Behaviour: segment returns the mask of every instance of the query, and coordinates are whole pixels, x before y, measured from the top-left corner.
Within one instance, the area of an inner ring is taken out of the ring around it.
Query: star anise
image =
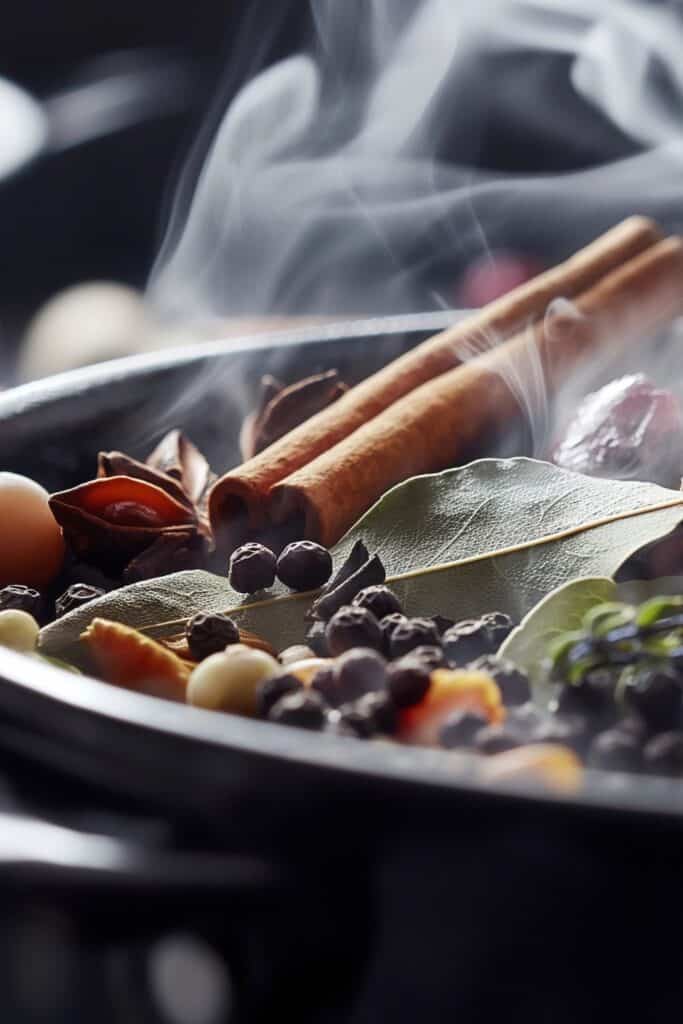
[[[51,495],[50,505],[69,546],[78,557],[107,571],[120,573],[125,583],[203,565],[209,547],[210,531],[205,508],[205,495],[215,477],[203,455],[181,432],[175,430],[168,433],[143,463],[119,451],[101,452],[98,457],[97,478],[77,487]]]

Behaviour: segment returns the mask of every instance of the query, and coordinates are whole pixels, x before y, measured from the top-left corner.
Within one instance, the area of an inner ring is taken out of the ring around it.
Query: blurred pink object
[[[485,255],[470,265],[463,275],[458,292],[458,304],[465,308],[479,308],[501,296],[534,277],[544,269],[543,265],[532,257],[519,253],[500,250]]]
[[[680,403],[672,392],[658,388],[643,373],[617,379],[584,399],[553,454],[553,462],[563,468],[595,476],[650,480],[672,486],[679,487],[683,454],[683,420]]]

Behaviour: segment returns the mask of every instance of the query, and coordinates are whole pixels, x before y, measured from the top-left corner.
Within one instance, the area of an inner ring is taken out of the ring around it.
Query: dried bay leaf
[[[402,601],[408,614],[440,613],[456,620],[496,609],[521,618],[552,590],[578,577],[612,576],[633,553],[672,532],[683,520],[683,494],[652,484],[585,477],[536,460],[520,458],[504,460],[485,459],[442,473],[414,478],[390,490],[334,548],[335,564],[341,564],[359,538],[384,561],[389,584]],[[124,622],[146,630],[153,624],[163,624],[149,635],[166,636],[179,632],[183,620],[197,611],[228,611],[240,626],[266,639],[279,649],[302,640],[307,625],[305,617],[314,595],[291,595],[280,586],[267,594],[246,600],[231,590],[224,578],[203,572],[185,572],[115,591],[72,613],[41,631],[41,650],[66,659],[77,647],[78,635],[95,615]]]

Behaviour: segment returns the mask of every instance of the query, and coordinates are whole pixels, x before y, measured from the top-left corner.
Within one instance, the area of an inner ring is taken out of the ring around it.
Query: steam
[[[474,260],[501,245],[554,262],[631,212],[651,213],[672,230],[681,225],[683,152],[683,15],[676,4],[614,0],[370,0],[310,0],[315,33],[311,51],[275,65],[248,81],[227,108],[197,181],[184,181],[149,288],[150,301],[167,317],[186,322],[240,315],[283,314],[363,315],[426,311],[455,305],[458,276]]]
[[[165,241],[149,281],[148,298],[155,312],[170,322],[219,328],[226,318],[289,314],[355,317],[435,311],[458,306],[458,285],[467,269],[504,249],[541,266],[556,263],[632,212],[652,215],[669,231],[678,231],[683,222],[683,10],[677,2],[621,0],[309,0],[314,34],[309,49],[248,78],[225,110],[199,173],[190,164],[178,192]],[[615,359],[610,346],[573,376],[550,411],[538,355],[530,334],[525,356],[506,368],[507,380],[522,409],[533,453],[547,455],[554,434],[585,394],[615,374],[642,370],[642,351]],[[650,353],[648,371],[655,381],[671,387],[673,342]],[[232,403],[243,406],[256,385],[230,370],[226,383]],[[500,340],[484,333],[462,344],[455,355],[464,362]],[[547,312],[548,335],[578,313],[562,300]],[[173,412],[195,400],[209,384],[204,378],[188,383]],[[286,371],[287,350],[269,372]],[[250,52],[250,41],[240,41],[240,55]]]

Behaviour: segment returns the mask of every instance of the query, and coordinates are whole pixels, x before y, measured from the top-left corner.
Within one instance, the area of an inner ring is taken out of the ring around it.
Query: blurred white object
[[[186,346],[202,340],[239,338],[245,340],[267,333],[273,334],[329,322],[329,318],[263,316],[259,317],[238,317],[224,320],[210,319],[190,325],[175,326],[160,320],[141,292],[118,282],[96,281],[75,285],[57,294],[42,306],[29,324],[21,345],[18,363],[18,376],[21,381],[33,380],[98,362],[166,348]]]
[[[141,49],[101,55],[80,68],[64,90],[40,102],[15,83],[0,77],[0,182],[46,152],[66,149],[145,121],[174,114],[187,108],[193,94],[196,71],[191,63],[163,50]]]
[[[77,285],[58,294],[47,302],[29,324],[21,349],[19,361],[19,375],[22,380],[31,380],[85,365],[182,342],[177,333],[163,328],[151,317],[142,295],[131,287],[111,282],[92,282]]]
[[[0,78],[0,179],[12,174],[42,150],[48,134],[48,126],[47,119],[41,108],[28,93],[4,78]]]

